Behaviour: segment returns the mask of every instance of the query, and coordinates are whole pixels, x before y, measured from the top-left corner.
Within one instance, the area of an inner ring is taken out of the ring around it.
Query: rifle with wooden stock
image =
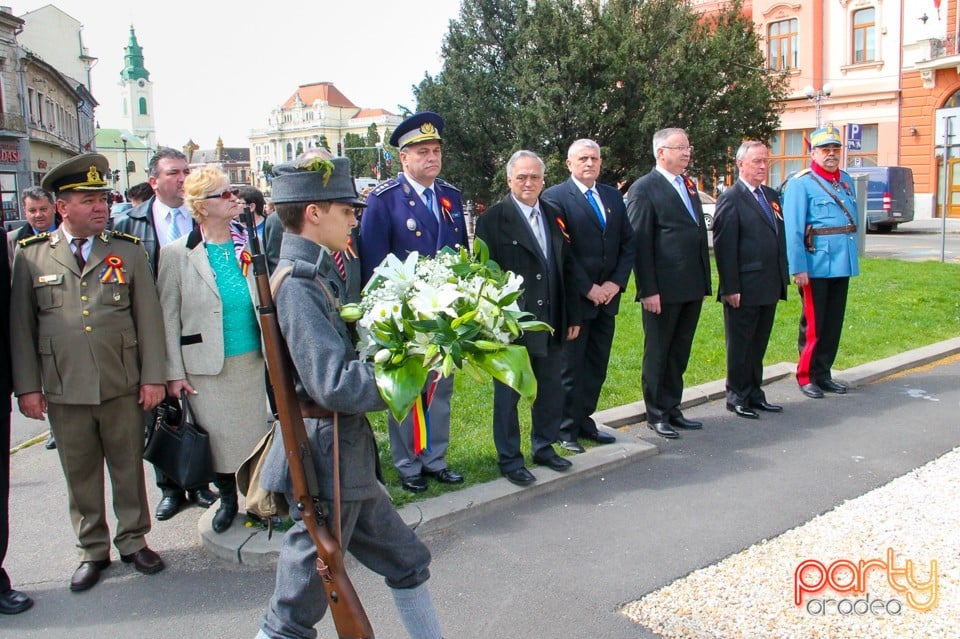
[[[293,489],[294,503],[317,550],[317,571],[320,576],[339,639],[373,639],[374,632],[357,593],[344,568],[340,534],[339,438],[337,415],[333,413],[334,443],[334,505],[333,522],[321,512],[319,486],[292,373],[293,365],[278,323],[264,254],[255,230],[253,213],[245,206],[241,218],[247,230],[259,301],[258,312],[266,356],[269,380],[273,390]]]

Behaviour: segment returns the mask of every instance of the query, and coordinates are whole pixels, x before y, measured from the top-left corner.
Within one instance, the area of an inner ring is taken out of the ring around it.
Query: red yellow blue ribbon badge
[[[126,284],[125,279],[123,265],[123,261],[119,256],[111,254],[105,258],[105,266],[101,274],[100,279],[102,283],[111,283]]]
[[[243,276],[246,277],[250,266],[252,263],[252,256],[250,252],[244,249],[240,254],[240,262]]]

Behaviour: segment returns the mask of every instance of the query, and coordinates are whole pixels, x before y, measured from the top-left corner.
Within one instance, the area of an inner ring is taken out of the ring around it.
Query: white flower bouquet
[[[360,303],[344,305],[340,313],[345,320],[357,322],[360,357],[373,359],[378,388],[394,417],[399,421],[410,413],[431,371],[446,377],[457,369],[463,369],[481,381],[483,371],[530,400],[536,396],[537,388],[526,349],[512,343],[526,331],[552,330],[548,324],[527,319],[533,315],[520,310],[516,302],[522,293],[522,277],[503,270],[489,258],[489,250],[482,240],[476,239],[473,255],[462,247],[458,253],[447,247],[432,258],[421,257],[414,251],[403,262],[393,255],[387,256],[364,289]]]

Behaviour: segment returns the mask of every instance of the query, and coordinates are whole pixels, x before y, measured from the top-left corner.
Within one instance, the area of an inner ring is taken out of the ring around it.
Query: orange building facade
[[[846,166],[899,165],[913,168],[915,182],[916,218],[939,217],[943,196],[943,140],[936,140],[937,120],[951,114],[957,149],[949,152],[947,184],[951,184],[947,216],[960,216],[960,48],[958,44],[958,0],[912,0],[755,0],[744,4],[743,11],[753,20],[766,56],[767,68],[784,74],[788,82],[788,96],[782,106],[780,129],[772,139],[770,184],[776,186],[790,173],[810,163],[804,139],[817,125],[832,124],[844,131]],[[728,3],[712,0],[690,0],[696,10],[707,14]]]

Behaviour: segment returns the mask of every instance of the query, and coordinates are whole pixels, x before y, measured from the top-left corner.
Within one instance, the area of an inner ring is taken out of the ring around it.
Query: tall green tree
[[[652,137],[656,129],[685,127],[695,148],[691,172],[709,185],[715,174],[725,172],[735,149],[744,137],[768,139],[778,126],[778,105],[785,96],[784,78],[767,71],[752,22],[743,15],[740,0],[713,17],[704,17],[676,0],[608,0],[604,3],[573,0],[464,0],[459,18],[452,22],[443,46],[444,67],[436,77],[426,77],[415,90],[420,110],[435,110],[445,117],[443,176],[463,188],[467,196],[487,202],[505,192],[504,165],[511,152],[523,147],[539,152],[545,160],[550,184],[566,178],[565,151],[573,140],[584,137],[596,139],[604,150],[604,182],[636,179],[653,166]]]

